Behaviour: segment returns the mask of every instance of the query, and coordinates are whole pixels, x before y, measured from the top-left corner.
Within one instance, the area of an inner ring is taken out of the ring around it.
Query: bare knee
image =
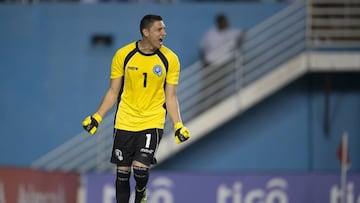
[[[141,167],[145,168],[149,168],[149,166],[138,161],[134,160],[132,163],[133,166]]]

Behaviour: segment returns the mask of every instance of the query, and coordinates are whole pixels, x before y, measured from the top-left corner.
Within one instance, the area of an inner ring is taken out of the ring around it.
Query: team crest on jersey
[[[156,75],[160,77],[162,74],[162,67],[160,65],[156,65],[155,67],[154,65],[153,71]]]

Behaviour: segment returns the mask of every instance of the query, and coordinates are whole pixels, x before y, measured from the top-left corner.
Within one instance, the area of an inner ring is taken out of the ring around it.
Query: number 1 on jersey
[[[143,74],[144,78],[143,87],[146,88],[147,84],[147,74],[145,71]]]

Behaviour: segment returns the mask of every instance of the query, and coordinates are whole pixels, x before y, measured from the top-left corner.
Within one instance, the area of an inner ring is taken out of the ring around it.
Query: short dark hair
[[[155,21],[162,21],[162,17],[158,15],[150,14],[146,15],[142,18],[142,19],[140,23],[140,31],[141,35],[143,35],[142,30],[144,29],[148,29],[152,26]]]

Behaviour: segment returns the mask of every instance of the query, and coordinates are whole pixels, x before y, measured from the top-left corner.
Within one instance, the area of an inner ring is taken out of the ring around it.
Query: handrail
[[[353,1],[317,0],[313,0],[309,2],[309,7],[311,18],[308,25],[311,29],[309,35],[309,41],[313,48],[345,48],[343,47],[352,48],[360,48],[360,32],[358,16],[360,15],[360,9],[358,6],[358,1]]]
[[[276,24],[279,20],[284,18],[287,16],[292,15],[294,11],[298,10],[298,9],[303,7],[305,5],[302,3],[294,3],[289,6],[285,8],[279,12],[275,14],[269,18],[265,20],[250,30],[249,33],[250,35],[255,36],[262,33],[262,31],[270,27],[274,24]],[[254,46],[249,42],[248,47],[249,46]],[[246,48],[246,45],[245,46]]]
[[[89,150],[83,150],[86,149],[91,148],[94,144],[95,139],[101,139],[105,138],[104,134],[108,134],[106,131],[107,126],[112,125],[114,113],[109,114],[103,121],[103,125],[99,126],[98,132],[99,136],[95,137],[89,137],[88,133],[84,131],[75,136],[71,139],[53,150],[33,162],[31,166],[34,168],[43,168],[49,170],[62,170],[67,169],[66,164],[69,160],[78,159],[83,152],[87,152]],[[68,170],[73,170],[72,168]]]
[[[264,50],[263,47],[267,45],[267,49],[270,49],[272,44],[274,44],[274,41],[270,41],[265,37],[272,36],[276,36],[272,39],[277,41],[284,40],[286,39],[282,38],[287,32],[291,32],[291,30],[298,24],[302,24],[300,25],[303,30],[303,28],[305,21],[304,16],[305,18],[305,15],[303,11],[301,12],[297,11],[294,15],[288,18],[281,23],[278,24],[270,28],[269,29],[266,36],[261,35],[260,37],[254,37],[256,38],[252,41],[258,42],[252,44],[251,49],[244,54],[244,58],[247,59],[252,59],[258,55],[259,51],[259,49]],[[292,24],[295,20],[296,24]],[[302,20],[302,22],[300,21],[298,20]]]

